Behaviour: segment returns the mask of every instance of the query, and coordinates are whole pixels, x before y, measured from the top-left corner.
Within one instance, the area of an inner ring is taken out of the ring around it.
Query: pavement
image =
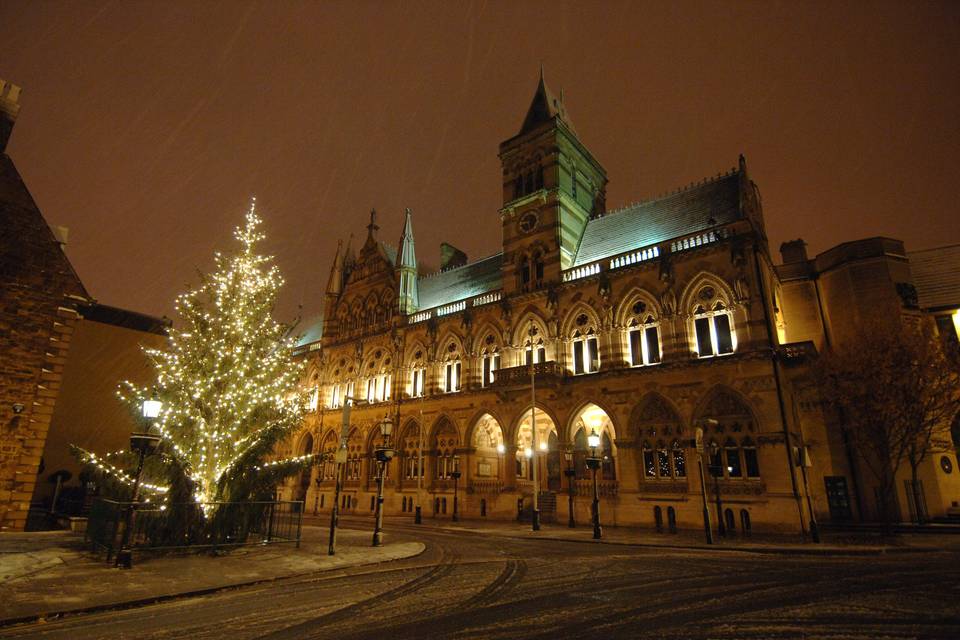
[[[132,607],[181,597],[201,595],[222,590],[338,569],[393,561],[420,555],[426,546],[414,541],[389,543],[377,548],[370,547],[370,531],[339,529],[336,556],[327,556],[327,529],[318,524],[304,526],[301,545],[298,549],[291,543],[239,548],[224,555],[196,554],[162,555],[136,553],[133,569],[118,569],[88,551],[81,536],[67,531],[26,533],[0,533],[0,627],[18,623],[47,620],[71,614]]]
[[[602,527],[602,538],[595,541],[590,523],[581,522],[573,529],[562,523],[543,523],[540,531],[533,532],[530,522],[473,520],[465,520],[455,523],[448,518],[440,519],[424,517],[421,525],[414,525],[412,516],[384,516],[386,531],[393,524],[405,527],[419,527],[470,534],[516,538],[689,550],[716,551],[736,551],[767,554],[863,556],[898,553],[952,551],[960,552],[960,535],[953,533],[934,534],[928,533],[905,534],[886,538],[871,532],[826,531],[821,534],[821,543],[814,543],[797,535],[776,535],[772,534],[719,537],[714,531],[714,544],[706,544],[703,531],[681,530],[676,533],[658,533],[649,528],[625,527]],[[364,516],[343,516],[343,522],[359,526],[371,519]],[[322,521],[309,515],[303,522],[318,522]]]

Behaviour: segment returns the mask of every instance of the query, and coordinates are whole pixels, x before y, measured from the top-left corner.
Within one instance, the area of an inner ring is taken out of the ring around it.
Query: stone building
[[[291,444],[291,453],[330,452],[338,446],[343,402],[352,397],[342,506],[347,512],[372,513],[377,472],[372,453],[381,441],[378,423],[389,415],[395,425],[392,441],[398,454],[387,470],[386,513],[411,512],[420,504],[426,517],[451,517],[455,492],[464,518],[529,518],[536,477],[542,519],[566,522],[571,501],[576,521],[588,521],[592,488],[584,463],[590,433],[600,436],[599,490],[603,523],[695,528],[703,526],[698,456],[690,440],[702,428],[711,511],[732,531],[808,529],[812,510],[820,519],[843,519],[865,496],[849,486],[851,471],[813,396],[806,361],[826,339],[857,339],[844,309],[903,309],[903,283],[913,283],[902,244],[882,238],[846,244],[808,261],[801,241],[784,244],[784,264],[776,267],[768,247],[760,195],[742,155],[732,170],[612,212],[606,209],[607,172],[579,138],[564,105],[541,80],[518,133],[501,144],[503,251],[470,263],[462,252],[445,244],[439,273],[421,273],[416,257],[412,214],[408,210],[397,250],[380,240],[374,212],[362,247],[339,247],[327,284],[324,319],[301,345],[314,402],[301,434]],[[284,489],[319,512],[332,507],[334,464],[328,461]],[[930,481],[937,488],[932,513],[941,516],[960,499],[958,475],[938,474],[931,460]]]
[[[21,530],[25,525],[49,426],[62,381],[63,372],[80,305],[87,303],[88,295],[62,250],[61,242],[45,221],[6,150],[19,108],[19,87],[0,80],[0,529]]]

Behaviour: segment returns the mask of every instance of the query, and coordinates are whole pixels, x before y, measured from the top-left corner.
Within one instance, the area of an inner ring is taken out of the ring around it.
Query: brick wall
[[[86,300],[87,294],[8,156],[0,152],[0,530],[22,530],[26,522],[30,501],[39,472],[44,445],[60,386],[79,305]]]

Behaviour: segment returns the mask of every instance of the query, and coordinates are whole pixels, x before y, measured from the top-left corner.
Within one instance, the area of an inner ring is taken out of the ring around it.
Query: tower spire
[[[412,229],[412,211],[406,207],[404,225],[399,243],[397,264],[398,282],[398,309],[400,313],[409,315],[416,312],[419,307],[418,285],[417,281],[418,277],[417,263],[415,254],[414,237]]]
[[[343,258],[342,249],[343,243],[341,239],[338,243],[334,260],[327,283],[326,294],[328,298],[336,299],[342,293],[343,269]]]

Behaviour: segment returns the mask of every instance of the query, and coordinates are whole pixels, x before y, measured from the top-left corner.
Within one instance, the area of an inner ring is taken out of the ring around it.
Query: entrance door
[[[549,491],[560,491],[561,487],[561,454],[559,450],[557,435],[551,431],[548,442],[548,453],[546,457],[547,475],[547,487]]]

